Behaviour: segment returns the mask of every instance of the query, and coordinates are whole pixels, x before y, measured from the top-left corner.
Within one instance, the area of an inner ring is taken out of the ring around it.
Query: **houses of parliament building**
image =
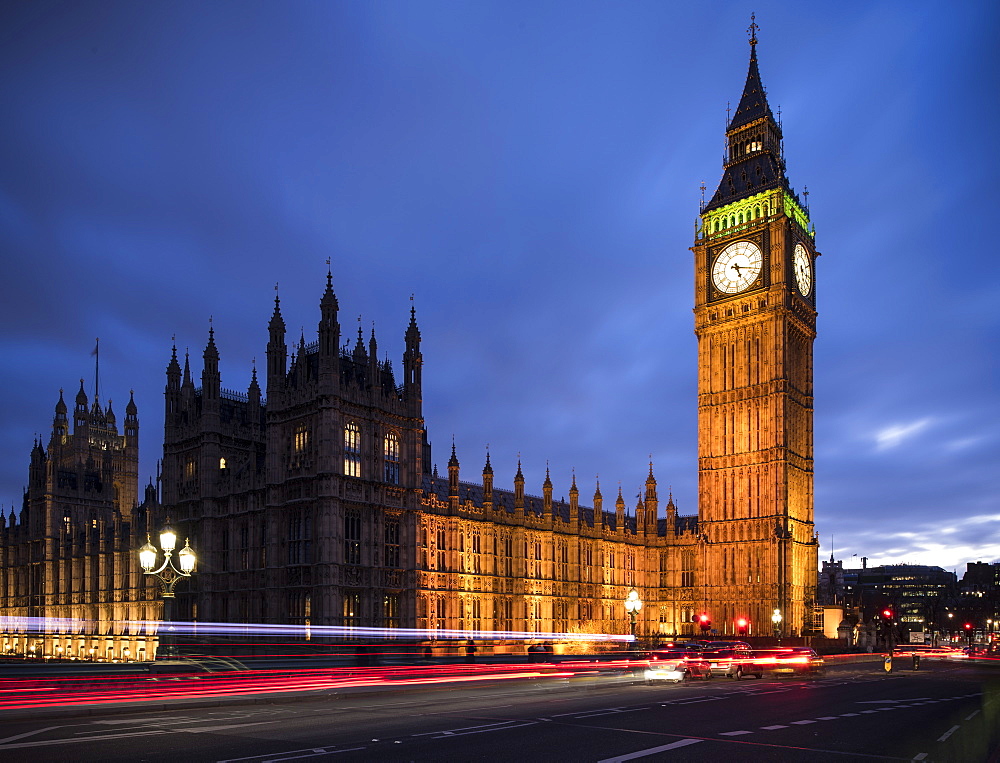
[[[738,617],[749,620],[749,635],[770,635],[776,609],[785,635],[810,632],[819,547],[813,521],[813,341],[815,337],[815,243],[807,209],[786,180],[781,126],[773,116],[760,79],[753,24],[749,68],[741,100],[729,123],[722,181],[700,213],[694,251],[694,315],[698,349],[698,515],[680,516],[671,496],[663,502],[652,464],[637,504],[572,479],[569,500],[554,500],[550,478],[531,493],[519,468],[511,483],[496,485],[489,456],[463,471],[452,443],[446,475],[433,466],[422,407],[423,356],[416,314],[412,308],[400,367],[378,360],[376,336],[343,336],[331,274],[320,292],[317,333],[290,346],[278,296],[267,330],[266,369],[243,392],[223,388],[214,331],[210,329],[199,374],[173,349],[166,369],[164,440],[159,488],[138,489],[138,409],[130,399],[120,434],[113,409],[87,397],[82,382],[71,417],[60,392],[49,441],[34,444],[22,510],[0,519],[0,624],[4,652],[107,658],[149,657],[155,648],[155,625],[162,608],[159,590],[140,570],[136,551],[167,518],[198,553],[198,571],[178,586],[174,619],[200,622],[273,623],[425,629],[429,638],[445,630],[534,633],[629,633],[623,601],[633,588],[645,604],[638,617],[639,638],[697,633],[696,616],[705,612],[718,634],[734,634]],[[32,618],[47,618],[43,631],[31,629]]]

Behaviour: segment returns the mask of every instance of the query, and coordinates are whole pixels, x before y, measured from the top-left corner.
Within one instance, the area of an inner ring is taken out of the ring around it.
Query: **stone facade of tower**
[[[154,521],[155,489],[148,487],[143,505],[138,505],[138,417],[135,403],[130,397],[121,434],[110,402],[103,408],[96,397],[91,405],[81,383],[71,418],[60,391],[47,449],[37,440],[31,452],[28,483],[19,517],[0,518],[0,615],[6,617],[0,629],[4,653],[82,659],[141,659],[155,651],[155,637],[134,621],[159,619],[162,605],[153,586],[144,580],[133,553],[145,538],[148,523]],[[36,627],[40,618],[48,619],[43,629]]]
[[[749,70],[741,101],[727,129],[728,148],[722,181],[710,201],[702,209],[695,244],[695,331],[698,339],[699,535],[705,576],[700,605],[717,622],[747,615],[752,623],[767,624],[778,609],[783,633],[799,633],[810,626],[815,598],[818,542],[814,527],[813,480],[813,341],[816,335],[815,235],[806,208],[786,180],[781,129],[770,110],[760,76],[753,37]]]

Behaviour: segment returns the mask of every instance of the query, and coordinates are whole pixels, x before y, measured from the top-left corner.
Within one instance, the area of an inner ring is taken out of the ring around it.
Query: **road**
[[[876,664],[836,666],[817,678],[716,679],[688,684],[649,687],[622,679],[542,679],[531,681],[500,681],[483,685],[349,693],[292,701],[275,697],[268,704],[175,707],[156,711],[0,720],[0,760],[11,761],[228,761],[247,763],[296,760],[379,761],[562,761],[688,760],[841,761],[859,760],[1000,761],[1000,673],[994,668],[962,663],[926,661],[920,670],[884,674]]]

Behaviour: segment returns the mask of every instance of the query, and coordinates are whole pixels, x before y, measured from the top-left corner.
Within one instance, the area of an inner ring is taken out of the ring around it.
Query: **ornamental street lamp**
[[[643,603],[635,589],[632,589],[629,593],[624,601],[624,607],[630,618],[630,622],[631,634],[633,638],[633,643],[635,642],[636,630],[636,623],[637,613],[642,609]]]
[[[159,536],[160,544],[164,557],[162,564],[156,567],[158,552],[147,537],[147,542],[139,551],[140,564],[145,574],[154,576],[160,581],[163,604],[163,616],[159,636],[164,656],[174,656],[175,648],[171,639],[174,591],[177,582],[182,578],[190,577],[195,568],[196,557],[187,540],[184,547],[177,553],[179,568],[174,564],[173,555],[177,539],[176,533],[168,526],[162,529]]]
[[[780,609],[775,608],[771,617],[774,633],[780,644],[782,614],[781,616]]]

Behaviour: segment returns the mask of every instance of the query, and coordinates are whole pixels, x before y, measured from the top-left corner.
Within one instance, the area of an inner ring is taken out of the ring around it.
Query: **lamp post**
[[[173,554],[176,547],[177,535],[169,525],[162,529],[159,535],[160,546],[164,556],[163,563],[156,567],[158,552],[147,536],[147,542],[139,551],[140,564],[145,574],[154,576],[160,581],[163,604],[163,616],[159,636],[164,656],[174,656],[175,649],[171,639],[174,591],[177,582],[182,578],[190,577],[195,568],[196,557],[188,542],[177,554],[179,567],[174,565]]]
[[[632,589],[629,593],[624,601],[624,607],[630,618],[630,624],[631,634],[633,638],[633,646],[634,648],[636,633],[636,624],[637,614],[642,608],[643,604],[636,590]]]
[[[774,634],[780,645],[782,615],[781,615],[780,609],[775,608],[771,617],[773,625]]]

